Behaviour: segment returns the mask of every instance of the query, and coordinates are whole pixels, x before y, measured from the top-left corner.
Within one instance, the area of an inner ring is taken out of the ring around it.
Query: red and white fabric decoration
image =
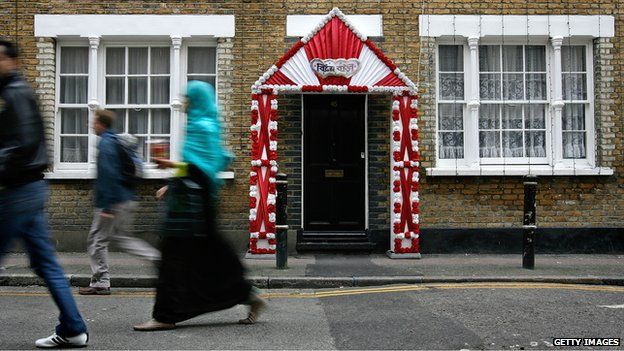
[[[392,134],[391,138],[392,148],[392,195],[393,211],[392,215],[393,227],[393,237],[392,250],[395,254],[419,252],[419,239],[420,233],[419,218],[420,214],[419,201],[419,167],[420,157],[418,149],[418,104],[416,96],[406,93],[393,96],[392,115]]]
[[[394,94],[392,115],[393,125],[391,138],[392,148],[392,193],[393,209],[392,214],[391,251],[397,254],[419,252],[419,223],[420,217],[418,186],[419,163],[417,111],[417,88],[377,46],[350,23],[339,9],[334,8],[311,32],[299,41],[256,81],[252,88],[251,119],[251,140],[250,205],[250,254],[275,254],[275,213],[278,136],[277,93],[390,93]],[[313,62],[337,65],[346,63],[358,67],[348,74],[328,74],[312,67]]]
[[[250,202],[249,206],[250,236],[250,241],[249,245],[251,254],[274,254],[276,245],[275,238],[275,212],[276,194],[275,177],[277,173],[277,117],[277,96],[272,89],[262,89],[260,94],[252,94],[251,113],[251,152],[252,156],[250,178]]]

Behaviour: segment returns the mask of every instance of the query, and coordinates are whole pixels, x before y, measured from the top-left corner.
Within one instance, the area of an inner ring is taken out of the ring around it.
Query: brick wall
[[[51,60],[49,49],[53,47],[53,40],[33,38],[33,14],[234,14],[236,18],[236,37],[219,41],[219,63],[221,67],[219,82],[220,101],[226,127],[228,144],[237,157],[233,167],[237,177],[227,183],[223,192],[221,217],[226,228],[244,231],[247,226],[247,205],[249,158],[249,103],[250,85],[276,61],[294,41],[285,37],[286,16],[290,14],[325,14],[335,5],[347,14],[383,14],[384,37],[378,45],[413,81],[421,83],[421,147],[423,167],[435,166],[435,110],[431,97],[435,94],[433,39],[418,37],[418,18],[423,2],[415,0],[390,1],[350,0],[337,2],[311,0],[198,2],[193,0],[167,1],[109,1],[105,2],[48,0],[44,1],[17,1],[17,37],[23,55],[22,65],[29,81],[37,87],[48,124],[46,131],[48,137],[52,136],[52,116],[50,71],[44,68]],[[624,199],[622,110],[624,59],[624,11],[620,3],[613,0],[588,1],[562,0],[488,2],[473,0],[450,1],[432,0],[424,2],[424,12],[428,14],[577,14],[581,15],[612,14],[616,17],[616,37],[611,40],[601,39],[595,41],[596,119],[598,146],[597,161],[603,166],[613,167],[616,175],[609,177],[540,177],[538,194],[538,223],[545,227],[621,227],[624,222]],[[522,202],[522,179],[515,177],[425,177],[423,171],[421,191],[423,228],[451,228],[516,227],[520,225]],[[387,204],[387,131],[390,115],[388,98],[376,97],[369,99],[369,120],[370,178],[382,180],[370,184],[371,209],[370,218],[371,227],[384,227],[388,221]],[[280,96],[280,153],[282,169],[291,176],[291,222],[300,223],[300,205],[296,200],[300,187],[300,156],[299,143],[300,103],[297,96]],[[56,230],[68,229],[87,230],[90,220],[90,181],[54,181],[52,187],[51,226]],[[150,182],[140,189],[144,200],[137,230],[152,230],[159,216],[157,205],[150,200],[159,182]],[[0,33],[13,38],[15,31],[15,2],[0,2]]]

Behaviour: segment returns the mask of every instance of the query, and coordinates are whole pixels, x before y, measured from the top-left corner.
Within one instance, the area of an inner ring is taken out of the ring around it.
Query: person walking
[[[108,258],[108,244],[112,241],[123,250],[144,259],[155,262],[160,260],[160,252],[146,242],[129,235],[129,227],[132,223],[137,206],[131,182],[124,173],[121,153],[125,152],[118,137],[111,129],[115,116],[113,112],[105,110],[96,110],[93,131],[101,138],[98,146],[97,167],[97,176],[94,187],[95,210],[92,225],[87,239],[91,270],[93,274],[89,286],[79,288],[79,295],[107,295],[111,294]]]
[[[214,88],[208,83],[197,81],[190,81],[187,86],[186,103],[187,122],[186,135],[182,156],[183,162],[175,162],[164,159],[153,159],[162,168],[177,168],[177,177],[188,180],[197,185],[190,188],[199,189],[200,224],[190,233],[175,235],[174,224],[165,224],[164,237],[162,243],[162,260],[160,264],[156,297],[151,320],[133,327],[138,331],[150,331],[176,328],[176,324],[205,313],[226,309],[239,304],[249,305],[250,309],[247,318],[240,320],[242,324],[255,324],[260,312],[266,307],[266,302],[259,296],[257,291],[245,280],[243,267],[237,255],[217,230],[216,219],[217,196],[222,183],[217,174],[226,168],[232,157],[222,148],[221,131]],[[169,212],[173,211],[171,199],[176,196],[175,189],[164,187],[157,193],[157,197],[161,197],[167,192]]]
[[[86,325],[78,310],[63,271],[56,258],[55,250],[50,239],[45,211],[45,207],[48,196],[48,187],[43,174],[48,164],[45,142],[43,122],[33,91],[18,72],[18,50],[11,42],[0,40],[0,123],[2,127],[0,131],[0,259],[7,253],[14,239],[22,239],[29,255],[31,267],[45,282],[55,303],[60,311],[59,324],[51,336],[37,340],[34,345],[41,348],[50,348],[81,347],[86,346],[89,338]]]

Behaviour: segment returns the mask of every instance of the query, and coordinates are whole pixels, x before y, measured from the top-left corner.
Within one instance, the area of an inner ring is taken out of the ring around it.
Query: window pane
[[[106,74],[125,74],[125,48],[108,48],[106,51]]]
[[[455,159],[464,157],[463,146],[463,132],[441,132],[439,139],[439,158],[444,159]]]
[[[458,45],[440,45],[439,48],[439,56],[440,72],[459,72],[463,71],[463,47]]]
[[[480,95],[481,99],[486,100],[500,100],[501,96],[501,78],[500,74],[480,74]]]
[[[212,74],[216,73],[216,49],[213,47],[188,47],[188,68],[187,72],[190,74],[193,73],[197,73]]]
[[[546,129],[545,116],[545,105],[539,104],[530,104],[525,106],[525,129]]]
[[[87,47],[61,47],[61,67],[60,74],[67,73],[81,73],[88,74],[88,66],[89,60]]]
[[[170,109],[154,109],[150,112],[152,112],[152,120],[151,133],[156,134],[170,134]]]
[[[463,73],[441,73],[439,81],[440,81],[440,99],[445,100],[464,100],[464,77]]]
[[[64,108],[60,110],[61,114],[61,134],[88,134],[88,109],[68,109]]]
[[[522,111],[522,105],[518,104],[513,105],[502,105],[502,129],[522,129],[523,124]]]
[[[463,130],[463,110],[461,104],[439,104],[439,130]]]
[[[150,69],[152,74],[168,74],[170,70],[170,56],[168,47],[163,47],[161,48],[151,48],[151,65]]]
[[[129,109],[129,119],[128,132],[132,134],[147,134],[148,128],[148,109],[138,109],[140,110],[133,109]]]
[[[527,83],[526,81],[527,95],[527,100],[546,100],[547,96],[546,87],[546,74],[537,74],[526,74]]]
[[[147,77],[128,77],[128,91],[129,89],[128,98],[128,104],[147,104]]]
[[[61,162],[82,163],[87,162],[88,152],[88,137],[65,137],[61,136],[61,154],[60,156]]]
[[[169,90],[170,86],[169,81],[169,77],[151,77],[151,104],[169,104]]]
[[[586,158],[585,146],[585,132],[562,132],[563,140],[563,158]]]
[[[523,133],[519,131],[502,131],[502,143],[503,153],[504,157],[523,157]]]
[[[107,77],[106,80],[106,104],[124,104],[125,100],[125,85],[124,87],[125,82],[123,77]]]
[[[500,46],[479,46],[479,72],[500,72]]]
[[[546,72],[546,61],[545,46],[526,46],[526,72]]]
[[[111,112],[115,113],[115,120],[113,121],[112,130],[116,133],[125,133],[125,128],[126,110],[124,109],[110,109]]]
[[[583,46],[562,46],[561,58],[562,60],[562,72],[586,72],[585,47]]]
[[[148,48],[128,48],[128,74],[147,74],[147,66]]]
[[[585,105],[581,104],[565,104],[563,109],[562,124],[562,128],[564,131],[569,130],[585,130]]]
[[[87,103],[88,83],[88,77],[84,76],[72,76],[68,77],[60,77],[60,103]]]
[[[523,74],[503,74],[503,99],[508,100],[524,100],[524,87]]]
[[[563,79],[563,96],[564,100],[587,100],[587,95],[586,74],[582,73],[578,74],[562,73]]]
[[[503,48],[503,71],[508,72],[523,72],[523,47],[519,45],[515,45],[513,46],[509,45],[505,45]]]
[[[201,76],[189,75],[187,78],[188,81],[195,80],[202,81],[206,82],[210,84],[214,87],[216,87],[215,80],[216,82],[216,77],[214,76]]]
[[[496,104],[485,104],[480,106],[479,111],[479,129],[499,129],[500,105]]]
[[[492,132],[487,130],[486,132],[479,132],[479,149],[480,157],[485,158],[489,158],[500,157],[500,132],[496,131]]]
[[[527,152],[527,157],[546,157],[546,152],[545,131],[530,131],[525,133],[525,145]]]

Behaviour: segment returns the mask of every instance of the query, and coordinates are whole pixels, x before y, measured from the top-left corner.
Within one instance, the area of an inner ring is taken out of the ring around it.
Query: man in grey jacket
[[[123,250],[140,257],[152,261],[160,261],[160,252],[143,240],[130,236],[128,231],[131,224],[137,207],[134,190],[124,175],[121,152],[125,152],[122,148],[119,138],[111,129],[115,116],[113,112],[105,110],[97,110],[95,114],[94,131],[100,137],[97,160],[97,177],[95,181],[94,190],[95,209],[93,222],[88,238],[88,251],[90,258],[91,269],[93,273],[89,287],[83,287],[78,290],[81,295],[110,295],[110,281],[108,261],[108,248],[110,241],[114,241]]]

